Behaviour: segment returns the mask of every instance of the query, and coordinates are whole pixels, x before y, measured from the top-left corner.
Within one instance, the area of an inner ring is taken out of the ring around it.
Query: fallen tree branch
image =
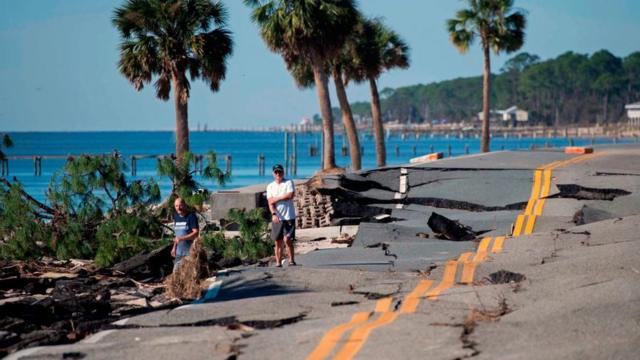
[[[27,193],[22,189],[19,189],[19,191],[22,197],[23,197],[37,207],[44,211],[48,214],[53,216],[56,214],[55,210],[48,206],[37,200]],[[11,188],[13,184],[11,184],[8,180],[4,178],[0,178],[0,182],[9,188]]]

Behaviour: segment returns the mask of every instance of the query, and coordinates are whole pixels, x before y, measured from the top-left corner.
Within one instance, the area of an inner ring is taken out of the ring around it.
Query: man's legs
[[[281,266],[281,262],[284,245],[283,247],[283,240],[284,239],[280,238],[276,240],[275,241],[275,247],[274,251],[276,260],[276,266]]]
[[[288,235],[285,235],[284,237],[284,241],[286,245],[287,250],[290,264],[295,264],[294,255],[294,251],[293,242],[292,238]]]

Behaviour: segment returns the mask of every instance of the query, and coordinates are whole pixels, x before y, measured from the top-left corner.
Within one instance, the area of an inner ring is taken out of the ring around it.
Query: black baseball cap
[[[281,164],[277,164],[273,166],[272,171],[274,172],[279,171],[284,172],[284,169],[282,165]]]

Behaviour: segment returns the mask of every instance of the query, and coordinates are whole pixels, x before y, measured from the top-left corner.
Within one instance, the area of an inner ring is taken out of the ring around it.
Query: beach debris
[[[350,247],[353,242],[356,236],[352,236],[346,233],[341,233],[340,236],[336,237],[337,238],[332,238],[331,243],[340,244],[348,244]]]
[[[505,270],[500,270],[490,274],[487,279],[491,284],[496,284],[519,283],[527,278],[522,274],[509,271]]]
[[[164,281],[167,289],[167,295],[174,298],[187,299],[195,299],[200,297],[202,293],[202,281],[210,276],[209,275],[206,252],[202,246],[201,241],[196,240],[192,245],[189,255],[182,259],[179,265],[174,268],[174,272]]]
[[[80,340],[89,335],[109,327],[111,323],[123,317],[139,314],[161,308],[172,308],[180,304],[166,295],[164,286],[158,282],[161,278],[147,278],[142,283],[118,271],[97,268],[92,261],[78,260],[56,260],[45,257],[38,261],[0,261],[0,357],[27,347],[70,343]]]
[[[436,238],[444,239],[454,241],[467,241],[475,239],[477,234],[469,227],[464,225],[457,221],[449,219],[435,212],[433,212],[429,218],[427,224],[436,235]]]
[[[593,188],[585,187],[575,184],[556,184],[560,192],[548,197],[551,198],[571,198],[579,200],[601,200],[612,201],[617,197],[631,194],[631,192],[622,189],[604,188]]]
[[[417,235],[415,236],[422,238],[429,238],[429,234],[424,232],[419,232],[415,234]]]
[[[124,274],[137,280],[150,279],[163,279],[167,274],[171,273],[172,269],[171,244],[165,246],[149,252],[144,252],[121,262],[111,267],[114,272]]]

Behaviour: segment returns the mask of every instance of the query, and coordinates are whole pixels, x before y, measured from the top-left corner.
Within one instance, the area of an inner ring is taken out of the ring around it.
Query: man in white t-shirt
[[[266,193],[267,197],[269,210],[271,214],[272,228],[271,237],[275,242],[275,256],[278,268],[282,266],[282,259],[283,241],[288,253],[290,266],[295,265],[294,256],[293,240],[295,239],[295,208],[293,202],[295,191],[294,184],[292,180],[284,178],[284,168],[279,164],[275,164],[272,169],[273,171],[274,181],[268,184]]]

